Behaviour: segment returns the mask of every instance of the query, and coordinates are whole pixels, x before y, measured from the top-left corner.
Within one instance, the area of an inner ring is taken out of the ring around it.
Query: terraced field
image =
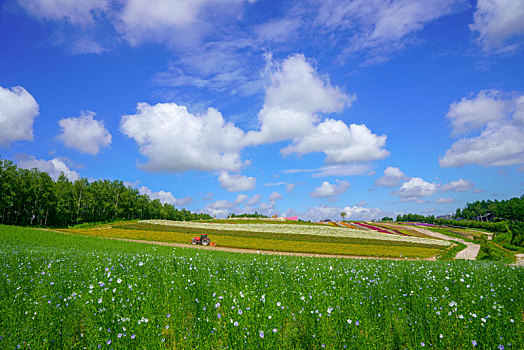
[[[436,239],[380,233],[369,230],[361,230],[343,227],[334,227],[322,225],[252,223],[188,222],[162,221],[154,220],[135,223],[123,223],[110,226],[105,226],[90,228],[61,230],[65,232],[102,237],[150,241],[180,243],[190,244],[191,238],[196,235],[207,234],[217,247],[225,247],[258,250],[321,254],[377,257],[425,259],[433,258],[452,246],[449,242]]]

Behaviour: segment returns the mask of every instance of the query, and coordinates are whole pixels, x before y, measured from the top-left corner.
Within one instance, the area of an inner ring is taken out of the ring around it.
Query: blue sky
[[[415,0],[393,1],[373,0],[340,1],[192,0],[4,0],[0,5],[0,155],[26,168],[38,167],[56,177],[62,170],[71,179],[118,179],[161,201],[223,218],[228,212],[260,212],[270,215],[296,215],[305,220],[336,218],[344,210],[350,219],[370,219],[410,212],[436,215],[450,213],[469,202],[484,199],[504,199],[524,194],[524,2],[518,0],[440,1]]]

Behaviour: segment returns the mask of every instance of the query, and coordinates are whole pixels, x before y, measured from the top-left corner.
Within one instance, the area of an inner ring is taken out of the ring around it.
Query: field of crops
[[[329,348],[378,349],[408,348],[465,349],[524,348],[524,269],[496,263],[323,259],[237,254],[155,246],[5,226],[0,227],[0,348],[144,348],[148,349],[177,348],[265,348],[296,349]]]
[[[338,227],[332,227],[321,225],[246,223],[231,224],[217,223],[158,221],[143,221],[141,222],[127,222],[97,227],[64,229],[64,232],[102,237],[190,244],[192,237],[205,233],[217,247],[235,248],[270,251],[282,251],[296,253],[327,254],[380,257],[423,259],[429,259],[441,254],[451,246],[448,242],[440,240],[415,237],[411,237]]]
[[[407,237],[399,235],[393,235],[370,230],[366,231],[343,227],[335,227],[323,225],[308,225],[308,226],[288,224],[240,224],[226,225],[219,223],[201,223],[196,221],[188,222],[161,220],[145,220],[144,223],[173,226],[178,227],[189,227],[197,229],[205,229],[219,231],[245,231],[271,233],[298,234],[321,236],[342,237],[362,239],[368,239],[416,243],[422,244],[448,246],[450,242],[435,239],[414,237]]]

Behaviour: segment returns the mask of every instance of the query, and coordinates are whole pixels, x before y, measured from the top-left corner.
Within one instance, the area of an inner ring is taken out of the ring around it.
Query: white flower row
[[[139,222],[153,224],[193,228],[198,229],[206,229],[218,231],[241,231],[270,233],[299,234],[353,238],[364,239],[371,239],[397,241],[445,246],[451,244],[445,240],[388,234],[370,230],[360,230],[349,228],[328,226],[326,225],[305,225],[283,224],[233,224],[211,223],[204,223],[192,221],[186,221],[182,222],[178,221],[160,220],[144,220]]]

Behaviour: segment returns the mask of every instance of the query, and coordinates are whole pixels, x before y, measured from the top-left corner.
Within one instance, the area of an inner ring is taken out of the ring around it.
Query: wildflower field
[[[524,349],[524,268],[489,262],[358,260],[291,257],[228,253],[149,245],[0,225],[0,349],[29,348],[177,349],[184,348],[218,349],[222,348],[337,349],[414,349],[425,348],[448,349]]]

